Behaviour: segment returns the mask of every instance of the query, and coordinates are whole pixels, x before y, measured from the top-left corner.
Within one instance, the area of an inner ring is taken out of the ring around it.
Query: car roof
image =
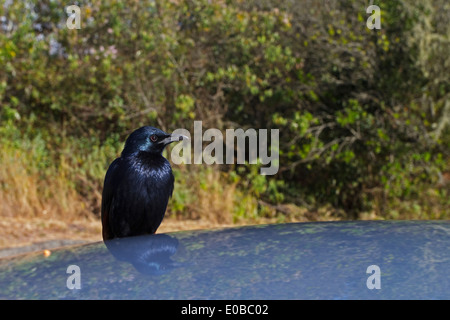
[[[261,225],[212,230],[187,231],[119,239],[52,250],[51,254],[33,253],[0,260],[0,299],[7,299],[450,299],[450,279],[447,274],[450,269],[450,223],[446,221],[347,221],[343,222],[322,222]],[[80,289],[73,286],[78,280]]]

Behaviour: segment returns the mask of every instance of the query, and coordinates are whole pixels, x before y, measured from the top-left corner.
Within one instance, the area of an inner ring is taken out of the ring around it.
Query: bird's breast
[[[132,159],[130,168],[134,170],[139,174],[146,177],[151,178],[163,178],[168,175],[172,175],[172,170],[170,164],[167,159],[161,156],[145,155],[146,154],[140,155]]]

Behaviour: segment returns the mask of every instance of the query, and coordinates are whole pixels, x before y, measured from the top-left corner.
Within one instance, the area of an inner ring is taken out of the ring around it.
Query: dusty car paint
[[[7,299],[450,299],[450,293],[450,223],[445,221],[359,221],[355,222],[328,222],[263,225],[216,230],[180,232],[122,239],[76,246],[52,251],[47,257],[40,252],[0,260],[0,299]],[[69,288],[68,281],[73,274],[68,271],[68,266],[79,266],[80,289]],[[369,288],[374,276],[367,268],[374,265],[379,268],[380,288]]]

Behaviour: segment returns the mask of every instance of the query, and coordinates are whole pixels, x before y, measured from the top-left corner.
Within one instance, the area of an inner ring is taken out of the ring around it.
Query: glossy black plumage
[[[170,135],[161,130],[147,126],[134,131],[128,138],[121,156],[112,162],[106,174],[104,184],[102,196],[102,234],[104,240],[116,238],[155,233],[163,219],[169,199],[172,194],[174,186],[174,179],[170,163],[162,156],[162,152],[167,144],[176,141],[182,140],[184,136]]]

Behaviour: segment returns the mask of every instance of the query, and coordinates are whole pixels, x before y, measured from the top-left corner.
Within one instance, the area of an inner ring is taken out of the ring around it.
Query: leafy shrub
[[[253,166],[224,166],[207,169],[194,167],[189,173],[179,169],[172,210],[182,216],[197,215],[195,205],[216,206],[221,193],[236,207],[220,207],[231,212],[232,219],[262,215],[267,211],[263,204],[291,203],[312,208],[328,205],[344,210],[348,218],[358,218],[361,212],[374,210],[378,216],[390,218],[402,217],[405,211],[418,212],[414,216],[443,218],[448,210],[448,184],[445,179],[449,163],[449,133],[450,91],[448,75],[449,5],[443,0],[419,4],[411,0],[385,0],[381,6],[382,30],[369,30],[365,23],[368,16],[360,2],[352,0],[331,2],[296,1],[138,1],[128,2],[95,0],[77,2],[81,10],[81,30],[65,28],[66,15],[63,1],[43,1],[9,2],[0,6],[0,112],[3,152],[12,156],[17,149],[29,175],[48,182],[57,177],[80,199],[87,211],[98,213],[103,175],[109,163],[118,153],[126,136],[136,127],[149,124],[168,130],[192,127],[193,120],[202,120],[206,126],[223,129],[232,127],[280,129],[280,172],[272,177],[260,177]],[[45,182],[39,189],[49,199],[57,196]],[[3,187],[13,177],[2,179]],[[1,164],[11,163],[4,156]]]

